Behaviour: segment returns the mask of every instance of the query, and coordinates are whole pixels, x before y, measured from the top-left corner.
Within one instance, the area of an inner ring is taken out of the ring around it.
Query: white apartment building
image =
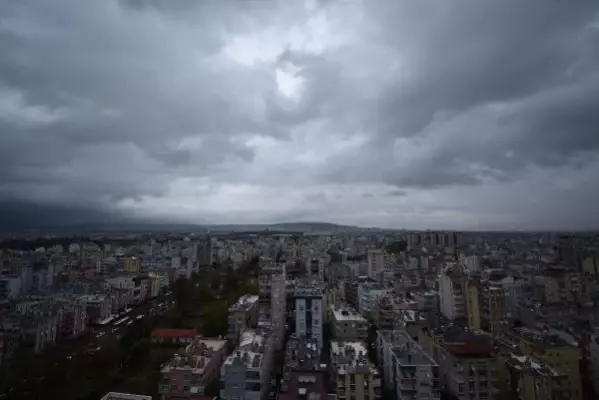
[[[324,303],[323,299],[324,291],[324,287],[320,280],[310,279],[304,280],[297,280],[294,290],[295,304],[295,332],[298,337],[307,337],[316,339],[319,345],[319,352],[322,348],[323,342],[323,319]]]
[[[480,271],[481,265],[481,261],[479,256],[475,254],[468,255],[468,254],[461,253],[459,257],[459,265],[463,268],[465,273],[469,274],[475,272]]]
[[[386,391],[393,392],[397,400],[440,400],[439,381],[439,366],[405,331],[401,330],[378,331],[377,348],[383,375],[383,384]]]
[[[220,398],[224,400],[265,400],[270,392],[270,385],[273,353],[274,347],[272,332],[265,329],[258,330],[248,330],[241,334],[240,344],[224,362],[221,368],[221,380],[222,386]]]
[[[448,319],[453,320],[457,318],[466,317],[465,288],[465,281],[464,276],[458,266],[449,266],[439,275],[439,298],[440,312]]]

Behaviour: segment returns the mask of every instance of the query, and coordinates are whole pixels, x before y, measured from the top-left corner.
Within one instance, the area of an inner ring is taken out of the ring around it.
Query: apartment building
[[[272,302],[271,298],[273,289],[273,280],[279,282],[281,277],[286,280],[286,265],[283,263],[278,263],[266,258],[261,258],[260,263],[261,267],[258,280],[259,298],[259,315],[264,315],[268,320],[270,317]]]
[[[162,379],[159,385],[159,392],[162,400],[202,400],[206,385],[219,378],[221,367],[226,357],[226,340],[204,338],[198,337],[185,347],[176,353],[161,369]]]
[[[228,310],[228,330],[227,337],[232,343],[237,344],[240,334],[247,329],[256,327],[258,320],[258,305],[259,295],[251,295],[247,294],[239,298]]]
[[[446,386],[449,392],[460,400],[492,400],[498,398],[497,358],[495,352],[492,338],[488,335],[471,332],[458,327],[443,327],[439,330],[424,332],[419,340],[423,348],[439,365],[441,384]]]
[[[87,331],[87,320],[88,322],[86,305],[80,302],[73,302],[62,305],[62,314],[61,319],[59,322],[59,330],[58,335],[63,338],[79,337]]]
[[[366,318],[371,319],[374,308],[379,298],[391,292],[389,289],[383,289],[378,283],[374,282],[363,282],[358,284],[358,312]]]
[[[276,350],[280,350],[283,348],[283,344],[286,328],[287,297],[286,274],[286,269],[284,263],[277,273],[271,275],[271,294],[270,298],[271,302],[270,311],[270,322],[272,329],[272,337],[274,346]]]
[[[450,320],[454,320],[467,317],[465,297],[466,285],[466,277],[458,266],[450,265],[445,268],[441,273],[439,277],[439,304],[441,314]]]
[[[589,296],[588,285],[579,272],[557,267],[545,269],[539,278],[543,289],[543,297],[542,299],[545,304],[561,304],[565,303],[574,304],[586,304],[589,300]]]
[[[366,254],[367,258],[368,271],[367,274],[370,278],[378,281],[380,274],[388,267],[393,263],[394,259],[393,255],[387,252],[383,249],[369,249]]]
[[[83,301],[86,305],[86,311],[89,318],[91,322],[99,322],[105,320],[110,317],[112,308],[112,299],[110,295],[106,294],[95,294],[91,295],[86,295],[81,297],[81,301]]]
[[[378,330],[377,335],[377,343],[378,357],[383,374],[383,383],[386,392],[394,395],[397,400],[440,400],[439,366],[410,336],[406,331],[396,330]]]
[[[580,350],[571,343],[558,336],[553,334],[525,328],[519,328],[516,333],[520,340],[520,352],[526,355],[532,356],[549,366],[553,368],[558,372],[567,375],[568,379],[568,399],[574,400],[578,400],[582,398],[582,385],[579,360]]]
[[[129,256],[124,258],[123,270],[126,272],[131,273],[138,273],[141,271],[140,260],[138,257],[133,256]]]
[[[367,320],[348,305],[330,305],[329,312],[333,337],[337,340],[342,341],[362,341],[367,339],[368,331],[368,324]]]
[[[377,329],[382,330],[392,330],[395,325],[395,321],[397,318],[397,312],[395,303],[391,295],[387,294],[387,295],[380,297],[376,303],[372,314],[373,318],[373,322]]]
[[[286,347],[283,374],[279,396],[279,400],[321,399],[325,400],[327,395],[327,383],[326,379],[327,369],[328,365],[320,363],[320,344],[315,338],[299,337],[292,335],[288,341]]]
[[[265,400],[270,390],[270,384],[274,347],[272,330],[261,328],[254,330],[248,330],[242,333],[239,346],[227,358],[221,368],[221,388],[220,398],[224,400]]]
[[[323,340],[323,336],[324,286],[322,282],[316,279],[306,278],[308,279],[298,279],[294,288],[295,308],[295,334],[299,337],[313,338],[317,341],[319,350],[322,348]]]
[[[330,356],[331,364],[329,368],[331,383],[338,400],[373,400],[380,399],[382,395],[382,388],[381,377],[378,370],[375,367],[368,359],[366,345],[362,342],[331,341],[331,345]]]
[[[558,372],[553,368],[532,356],[520,355],[510,353],[500,357],[503,364],[501,371],[500,391],[505,397],[516,400],[569,400],[568,380],[568,376]]]

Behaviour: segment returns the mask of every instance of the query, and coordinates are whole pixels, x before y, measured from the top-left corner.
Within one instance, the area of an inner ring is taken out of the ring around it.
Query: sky
[[[455,0],[202,0],[161,1],[157,0],[26,0],[0,2],[0,201],[45,206],[78,207],[171,222],[235,224],[311,221],[405,229],[599,229],[599,3],[595,0]]]

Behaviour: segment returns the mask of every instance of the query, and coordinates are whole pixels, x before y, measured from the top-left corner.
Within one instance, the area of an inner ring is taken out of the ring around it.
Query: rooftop
[[[493,356],[494,349],[493,342],[490,336],[480,333],[474,332],[458,327],[449,327],[440,332],[442,346],[455,357],[464,358],[485,358]]]
[[[362,342],[347,342],[331,341],[331,363],[333,367],[339,374],[352,373],[365,373],[378,374],[378,370],[373,365],[368,358],[366,344]]]
[[[342,306],[331,305],[330,308],[333,313],[335,321],[358,321],[366,323],[366,319],[355,310],[355,309],[348,305],[340,305]]]
[[[189,369],[195,374],[203,375],[204,369],[216,352],[222,349],[227,344],[226,340],[210,339],[198,338],[184,348],[180,350],[163,366],[162,371],[164,373],[172,370]]]
[[[285,358],[285,369],[302,370],[316,370],[320,369],[320,354],[318,342],[316,339],[303,337],[299,338],[291,336],[287,343]]]
[[[400,366],[417,365],[437,365],[435,361],[404,331],[400,330],[394,330],[392,331],[378,331],[379,338],[386,344],[390,345],[393,353],[397,360]]]
[[[511,353],[508,357],[507,362],[510,366],[522,372],[537,376],[562,376],[558,372],[551,367],[542,363],[534,358],[529,356],[523,355],[518,355]]]
[[[249,310],[252,306],[258,302],[259,296],[247,294],[242,296],[229,308],[229,312],[235,312],[240,311],[244,312]]]

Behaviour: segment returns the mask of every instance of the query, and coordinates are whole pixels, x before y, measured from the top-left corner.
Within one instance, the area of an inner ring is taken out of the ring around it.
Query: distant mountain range
[[[361,229],[356,227],[319,222],[291,222],[268,224],[187,224],[151,221],[134,218],[121,214],[104,210],[93,209],[82,206],[52,205],[41,205],[12,201],[2,201],[0,205],[0,232],[7,233],[54,231],[59,232],[102,232],[119,231],[142,232],[231,232],[286,231],[290,232],[307,231],[332,231]]]

